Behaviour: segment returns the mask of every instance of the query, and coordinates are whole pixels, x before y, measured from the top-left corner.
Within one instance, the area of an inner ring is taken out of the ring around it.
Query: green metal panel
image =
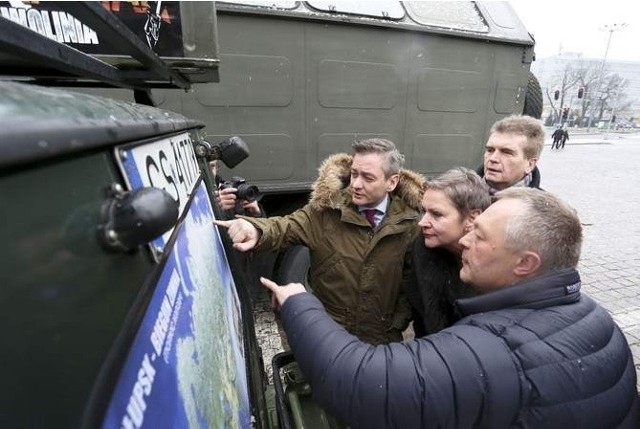
[[[266,17],[253,18],[240,16],[226,16],[224,20],[218,19],[221,59],[220,72],[221,82],[217,84],[196,85],[193,92],[162,91],[180,96],[179,108],[175,101],[168,100],[161,107],[180,111],[187,116],[202,120],[208,125],[205,129],[208,134],[218,136],[239,135],[248,143],[252,155],[231,171],[224,166],[220,168],[222,177],[239,175],[260,186],[261,191],[281,187],[288,189],[306,189],[310,182],[310,172],[317,168],[316,159],[306,135],[306,106],[307,94],[305,88],[305,26],[303,22]]]
[[[406,101],[408,70],[408,52],[411,34],[373,27],[311,23],[307,25],[307,46],[308,52],[306,65],[307,75],[308,109],[309,115],[307,119],[308,135],[317,166],[328,153],[349,152],[355,135],[361,136],[367,134],[391,138],[404,153],[404,122],[407,108]],[[308,172],[311,181],[318,173],[312,170]],[[332,145],[325,146],[330,140]]]
[[[475,37],[462,37],[454,32],[450,35],[422,26],[390,28],[383,20],[340,22],[327,16],[295,15],[303,9],[299,4],[294,11],[248,8],[244,9],[226,4],[219,8],[218,20],[221,51],[221,83],[197,85],[190,94],[169,90],[158,92],[163,108],[176,110],[205,122],[207,134],[216,139],[231,134],[241,135],[249,145],[251,157],[232,171],[221,168],[222,176],[241,175],[269,194],[307,190],[315,179],[319,163],[330,154],[349,150],[354,139],[376,136],[392,139],[407,157],[407,167],[431,175],[457,165],[475,168],[480,164],[487,133],[492,123],[508,114],[521,112],[528,78],[528,64],[522,59],[529,42],[494,37],[494,23],[489,31],[476,32]],[[490,16],[500,16],[500,8],[492,8]]]
[[[52,164],[46,162],[0,177],[0,218],[3,222],[0,239],[3,244],[0,257],[0,310],[5,321],[2,374],[3,386],[0,401],[10,414],[2,412],[1,427],[69,427],[78,426],[97,373],[122,326],[124,318],[152,265],[146,250],[130,254],[108,253],[99,248],[94,236],[104,188],[116,180],[116,174],[106,152],[72,158]]]

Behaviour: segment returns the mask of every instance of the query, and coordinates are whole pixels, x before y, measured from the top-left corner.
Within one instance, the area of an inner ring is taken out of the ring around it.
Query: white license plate
[[[121,147],[116,150],[116,156],[119,161],[128,186],[132,190],[144,187],[154,187],[165,190],[178,202],[180,216],[182,215],[190,196],[199,177],[200,172],[193,148],[192,140],[188,132],[163,139],[151,143],[129,147]],[[157,251],[161,251],[171,234],[172,230],[164,234],[161,241],[153,241]]]

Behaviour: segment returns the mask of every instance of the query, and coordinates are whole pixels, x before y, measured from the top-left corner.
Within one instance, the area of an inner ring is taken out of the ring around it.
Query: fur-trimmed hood
[[[353,157],[345,153],[339,153],[326,158],[319,168],[319,175],[313,185],[309,203],[312,208],[316,210],[326,208],[340,209],[345,203],[345,197],[350,181],[350,169]],[[391,194],[404,200],[407,205],[415,210],[421,211],[421,201],[424,190],[425,179],[421,174],[403,168],[400,173],[400,178],[397,186]]]

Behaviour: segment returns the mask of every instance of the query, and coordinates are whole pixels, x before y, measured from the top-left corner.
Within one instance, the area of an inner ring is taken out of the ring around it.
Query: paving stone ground
[[[582,134],[572,133],[564,149],[559,151],[550,150],[551,140],[547,141],[539,165],[542,177],[541,185],[545,189],[561,197],[577,210],[583,224],[585,237],[579,269],[581,273],[584,290],[607,309],[622,329],[633,351],[635,364],[640,377],[640,254],[638,247],[640,240],[640,169],[637,164],[640,159],[640,134]],[[254,316],[267,372],[271,378],[271,358],[283,349],[279,329],[265,293],[259,293],[256,300]]]
[[[551,142],[547,142],[539,163],[542,178],[541,183],[543,188],[561,197],[577,210],[584,227],[584,242],[579,267],[585,291],[608,310],[624,332],[633,352],[635,365],[640,378],[640,253],[638,249],[640,242],[640,176],[638,166],[640,158],[640,134],[572,134],[563,151],[550,150]]]

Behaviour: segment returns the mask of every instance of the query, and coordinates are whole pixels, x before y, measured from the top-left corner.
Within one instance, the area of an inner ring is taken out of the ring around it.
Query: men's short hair
[[[463,167],[459,167],[448,170],[441,175],[426,181],[425,186],[425,190],[438,190],[444,193],[452,202],[461,215],[465,216],[473,210],[479,210],[484,211],[491,203],[491,198],[488,185],[475,171]]]
[[[504,133],[522,135],[526,136],[526,142],[523,151],[526,159],[539,158],[544,145],[545,131],[542,121],[526,115],[512,115],[495,122],[490,131],[490,134],[497,133]]]
[[[353,154],[361,154],[376,153],[385,155],[386,161],[383,170],[387,178],[395,174],[399,174],[404,164],[405,158],[397,149],[394,143],[389,140],[378,138],[372,138],[359,141],[355,141],[352,145]]]
[[[515,199],[524,202],[526,209],[509,220],[506,226],[506,232],[505,245],[516,251],[530,250],[538,254],[541,260],[540,273],[567,268],[575,268],[579,262],[582,242],[582,227],[576,212],[573,208],[552,194],[538,189],[518,187],[513,187],[497,192],[494,196],[496,200],[509,199]]]

